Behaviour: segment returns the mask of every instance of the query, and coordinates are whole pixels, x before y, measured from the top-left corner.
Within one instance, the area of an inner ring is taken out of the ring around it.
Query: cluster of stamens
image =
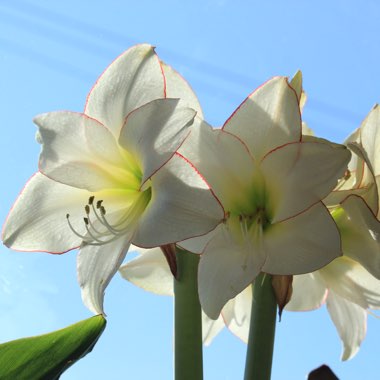
[[[230,213],[232,212],[227,212],[225,217],[224,222],[227,228],[227,230],[231,230],[232,226],[237,222],[238,222],[238,231],[240,231],[242,237],[245,242],[249,243],[251,239],[250,234],[251,229],[254,228],[259,227],[259,229],[264,230],[269,222],[268,218],[266,214],[265,208],[259,206],[254,213],[246,215],[247,214],[242,214],[234,215]],[[236,228],[234,232],[237,232]],[[230,223],[228,222],[230,219]],[[230,224],[232,221],[232,225]]]
[[[69,214],[66,215],[69,227],[74,234],[82,239],[84,244],[95,245],[103,245],[115,240],[123,233],[123,229],[116,228],[119,224],[115,226],[111,225],[106,218],[106,210],[103,204],[103,200],[99,200],[95,202],[95,197],[91,196],[84,208],[86,216],[83,219],[87,234],[85,235],[78,232],[72,225]],[[94,220],[98,224],[95,228]],[[100,231],[101,228],[104,231]]]

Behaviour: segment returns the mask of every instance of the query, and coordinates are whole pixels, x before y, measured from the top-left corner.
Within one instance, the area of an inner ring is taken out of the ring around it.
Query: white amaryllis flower
[[[145,247],[155,247],[206,233],[213,229],[223,217],[224,212],[200,174],[176,151],[188,134],[199,104],[188,85],[173,69],[160,63],[152,47],[148,45],[139,45],[130,49],[116,59],[105,71],[95,84],[88,96],[84,113],[54,112],[37,116],[34,121],[39,128],[37,139],[42,145],[38,171],[26,185],[9,214],[3,230],[3,240],[6,245],[14,249],[26,251],[46,251],[52,253],[61,253],[80,247],[78,258],[78,276],[84,302],[93,313],[103,313],[104,290],[122,262],[131,243]],[[183,100],[167,98],[175,96]]]
[[[333,322],[343,343],[342,360],[350,359],[356,354],[366,334],[368,309],[380,309],[380,223],[378,219],[378,186],[380,175],[379,155],[380,117],[379,107],[375,106],[359,128],[344,142],[354,151],[349,165],[349,169],[333,191],[324,201],[328,206],[333,215],[341,234],[343,257],[339,257],[323,268],[312,273],[294,276],[292,298],[284,309],[288,311],[311,311],[325,304]],[[248,338],[252,299],[252,287],[248,287],[224,307],[222,313],[225,323],[233,333],[247,343]],[[319,141],[313,138],[308,141]]]
[[[337,187],[324,201],[329,208],[336,221],[341,232],[343,249],[344,254],[363,265],[373,276],[380,279],[380,206],[379,202],[380,196],[379,188],[380,182],[380,108],[376,105],[364,120],[359,128],[352,133],[345,143],[353,152],[352,158],[347,173],[340,181]]]
[[[380,309],[380,233],[379,210],[379,195],[380,162],[379,158],[380,130],[380,112],[379,107],[375,106],[360,126],[345,142],[353,152],[349,168],[345,175],[339,182],[337,187],[324,201],[329,208],[336,222],[341,234],[344,257],[335,260],[324,268],[313,273],[294,277],[293,284],[293,295],[290,303],[286,306],[287,310],[298,311],[311,310],[317,308],[326,302],[329,313],[337,329],[343,344],[342,360],[350,359],[355,355],[366,334],[367,309]]]
[[[199,268],[199,290],[202,307],[209,317],[216,319],[226,302],[237,295],[251,283],[260,272],[275,274],[297,274],[310,272],[325,265],[341,254],[340,236],[332,217],[321,201],[336,185],[338,180],[345,172],[350,156],[349,151],[343,146],[321,141],[303,142],[301,136],[301,118],[297,95],[285,77],[277,77],[267,82],[246,99],[226,122],[221,130],[215,130],[197,119],[191,134],[178,151],[193,164],[206,179],[226,211],[224,223],[215,230],[212,238],[203,251]]]
[[[139,255],[120,267],[119,271],[122,277],[139,287],[145,290],[158,295],[174,296],[173,283],[173,276],[165,257],[160,248],[147,249],[143,249],[136,247],[131,247],[129,251],[137,251]],[[215,321],[209,318],[202,311],[202,325],[203,343],[207,346],[211,343],[214,337],[223,329],[224,325],[222,317],[220,317]]]

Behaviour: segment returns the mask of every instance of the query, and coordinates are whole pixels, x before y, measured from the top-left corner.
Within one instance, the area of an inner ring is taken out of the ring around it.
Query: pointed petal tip
[[[358,352],[360,347],[358,346],[353,347],[345,346],[344,346],[342,350],[341,359],[341,361],[347,361],[352,359]]]

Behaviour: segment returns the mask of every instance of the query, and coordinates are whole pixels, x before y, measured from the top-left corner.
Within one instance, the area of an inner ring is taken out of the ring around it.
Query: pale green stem
[[[256,279],[253,285],[253,293],[249,337],[247,351],[245,373],[244,380],[269,380],[271,376],[272,360],[274,343],[277,307],[276,301],[271,282],[271,276],[266,274],[261,273]]]
[[[200,301],[199,303],[197,276],[199,259],[199,255],[193,254],[177,248],[177,252],[176,256],[177,262],[177,279],[174,279],[174,289],[175,305],[174,309],[175,327],[175,380],[203,380],[202,333],[202,319]]]

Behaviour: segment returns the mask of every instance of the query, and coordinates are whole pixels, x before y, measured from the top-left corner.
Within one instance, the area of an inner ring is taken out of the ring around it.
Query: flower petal
[[[379,211],[379,191],[373,165],[367,153],[361,145],[356,143],[349,143],[348,146],[357,156],[359,158],[358,160],[361,164],[363,173],[362,174],[363,176],[360,180],[360,188],[366,188],[369,190],[363,193],[362,197],[366,202],[373,212],[377,215]]]
[[[126,165],[115,139],[111,133],[99,122],[82,114],[64,111],[44,114],[38,116],[33,120],[39,127],[37,138],[43,144],[39,162],[39,170],[50,178],[62,183],[91,191],[95,191],[106,188],[123,187],[122,183],[129,174],[123,169]]]
[[[365,309],[345,299],[330,291],[327,300],[327,307],[331,318],[343,343],[343,350],[341,358],[343,360],[351,359],[358,351],[361,343],[364,339],[366,334],[367,314]]]
[[[178,98],[180,101],[179,105],[183,107],[189,107],[193,109],[197,112],[197,117],[203,118],[203,113],[198,99],[188,82],[175,70],[170,66],[162,62],[161,61],[161,65],[165,76],[166,88],[166,98]]]
[[[131,246],[130,251],[137,251],[140,255],[120,267],[119,271],[122,277],[137,286],[147,291],[160,295],[168,295],[173,296],[173,277],[165,257],[160,248],[146,249]]]
[[[230,331],[244,342],[247,343],[248,341],[250,322],[251,316],[252,294],[252,287],[248,286],[240,293],[234,298],[227,302],[225,306],[222,311],[223,318],[227,327],[231,330]]]
[[[213,130],[209,125],[196,117],[191,133],[179,150],[180,154],[187,158],[207,180],[213,191],[224,206],[227,211],[239,207],[245,209],[249,208],[251,203],[251,191],[253,174],[256,169],[255,164],[247,148],[242,141],[235,136],[222,130]]]
[[[319,271],[328,287],[338,295],[360,306],[364,309],[371,308],[380,309],[380,281],[373,276],[362,266],[355,261],[345,256],[344,256],[337,259]]]
[[[121,131],[119,141],[120,145],[129,152],[136,156],[142,165],[143,171],[142,183],[150,177],[163,165],[170,159],[182,143],[189,131],[188,128],[192,123],[196,113],[193,109],[180,107],[178,99],[158,99],[147,104],[135,110],[129,114]]]
[[[320,202],[315,205],[303,213],[279,223],[270,226],[265,230],[264,237],[264,248],[267,254],[267,258],[261,271],[273,274],[293,275],[307,273],[317,270],[330,262],[335,258],[341,255],[340,235],[335,223],[325,206]]]
[[[307,141],[311,135],[313,138],[315,134],[314,132],[308,125],[306,122],[302,122],[302,141]]]
[[[220,331],[224,328],[225,325],[222,317],[221,316],[216,320],[210,319],[203,311],[202,314],[202,337],[203,343],[205,346],[209,346],[216,335],[218,335]]]
[[[268,193],[270,198],[270,203],[273,207],[272,224],[298,214],[325,197],[335,186],[338,179],[345,173],[350,156],[350,152],[343,145],[313,142],[305,142],[299,143],[289,144],[273,151],[265,157],[261,163],[261,170],[264,174]]]
[[[367,200],[378,198],[374,194],[377,190],[375,185],[370,186],[362,188],[342,190],[335,190],[331,192],[328,196],[323,199],[324,204],[330,208],[334,208],[339,207],[344,200],[351,195],[355,195]]]
[[[362,123],[360,127],[360,135],[361,143],[366,152],[370,162],[371,162],[375,176],[380,175],[380,156],[379,152],[380,138],[380,107],[376,104],[366,118]]]
[[[236,135],[247,145],[251,153],[255,159],[259,160],[268,152],[278,147],[288,143],[300,141],[301,137],[301,120],[298,99],[296,93],[290,85],[285,77],[277,77],[270,80],[260,87],[247,98],[224,124],[223,129]]]
[[[193,253],[200,254],[203,252],[206,246],[216,233],[217,234],[219,229],[223,227],[220,223],[215,229],[204,235],[195,237],[194,238],[190,238],[177,243],[177,245],[186,250]]]
[[[342,207],[345,212],[339,213],[340,216],[336,219],[342,238],[343,253],[361,264],[374,276],[380,279],[380,223],[361,197],[351,195],[342,202]]]
[[[175,154],[170,161],[166,164],[151,178],[152,198],[140,220],[138,227],[132,241],[135,245],[148,248],[181,241],[188,238],[205,234],[214,229],[224,216],[224,212],[220,204],[211,191],[205,181],[193,167],[181,155]]]
[[[294,75],[289,84],[293,88],[296,93],[298,100],[300,100],[303,91],[303,87],[302,83],[303,81],[302,72],[299,70],[297,70],[297,71]]]
[[[22,251],[44,251],[52,253],[62,253],[79,246],[82,241],[70,230],[66,215],[70,213],[73,228],[79,231],[84,229],[83,217],[84,213],[83,207],[87,202],[90,194],[86,191],[70,187],[51,180],[40,173],[36,173],[28,182],[13,206],[10,212],[3,228],[2,237],[4,244],[10,248]]]
[[[265,260],[264,252],[260,248],[258,242],[254,248],[252,244],[251,250],[247,249],[247,245],[238,245],[232,238],[229,231],[225,227],[220,229],[218,234],[210,241],[201,257],[198,276],[200,301],[203,309],[208,316],[213,319],[217,319],[222,309],[227,301],[235,297],[251,283],[260,272]]]
[[[322,277],[317,272],[300,275],[293,276],[293,281],[292,286],[293,290],[292,295],[290,300],[285,307],[285,310],[290,311],[308,311],[316,309],[322,306],[323,303],[325,303],[327,295],[327,289]]]
[[[104,296],[104,292],[110,281],[121,265],[127,253],[130,242],[130,236],[125,235],[111,243],[99,246],[89,245],[82,246],[77,257],[77,269],[78,281],[82,291],[82,300],[86,307],[95,314],[104,314],[103,306]]]
[[[161,66],[152,46],[144,44],[133,47],[122,54],[107,68],[97,81],[88,96],[84,113],[98,120],[109,128],[116,137],[117,137],[127,115],[135,109],[155,99],[165,97],[165,89],[164,78]]]

